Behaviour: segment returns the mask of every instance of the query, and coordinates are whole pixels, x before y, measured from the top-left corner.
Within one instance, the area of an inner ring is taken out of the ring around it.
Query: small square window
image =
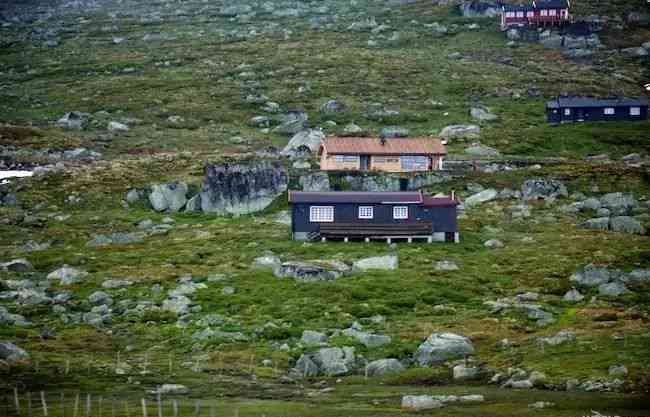
[[[361,219],[373,219],[374,215],[372,206],[360,206],[358,209],[358,218]]]
[[[567,109],[569,108],[565,109],[564,110],[564,115],[566,116],[570,116],[571,114],[571,109]]]
[[[334,222],[334,206],[310,206],[310,222]]]
[[[408,207],[406,206],[396,206],[394,207],[393,208],[393,218],[396,219],[408,219]]]
[[[604,108],[604,114],[607,115],[614,115],[615,113],[615,109],[610,107],[606,107],[608,108]]]
[[[548,10],[541,10],[541,16],[547,16],[548,14]]]
[[[550,10],[549,11],[549,16],[556,16],[556,10],[554,9]]]
[[[521,12],[517,12],[517,18],[522,18],[524,17],[524,13],[523,11]]]
[[[640,116],[640,107],[630,107],[630,115],[633,116]]]

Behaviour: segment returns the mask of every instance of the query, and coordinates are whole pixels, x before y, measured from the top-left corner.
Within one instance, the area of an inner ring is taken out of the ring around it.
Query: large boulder
[[[634,217],[626,216],[611,217],[609,226],[612,231],[633,234],[644,235],[646,231],[645,227],[637,220]]]
[[[310,191],[317,192],[330,191],[330,186],[329,175],[325,172],[315,172],[315,173],[304,175],[299,178],[300,183],[303,191]]]
[[[486,189],[467,198],[464,202],[465,207],[469,208],[480,205],[480,204],[494,200],[498,197],[498,192],[494,189]]]
[[[570,277],[570,281],[579,287],[586,288],[595,287],[608,282],[613,279],[613,275],[616,276],[616,273],[612,273],[609,269],[590,264],[585,266],[582,270],[576,272]]]
[[[263,161],[258,163],[244,164],[206,165],[206,174],[201,195],[201,208],[203,212],[223,215],[230,214],[237,215],[253,213],[263,210],[268,206],[280,195],[287,190],[288,178],[286,169],[278,162]]]
[[[309,330],[304,330],[301,337],[300,341],[304,344],[309,345],[315,345],[327,343],[328,339],[327,335],[323,333],[315,331]]]
[[[467,337],[452,333],[433,333],[419,346],[414,356],[414,360],[421,366],[435,365],[450,360],[463,358],[474,353],[474,348],[472,343]]]
[[[463,17],[474,18],[490,18],[498,16],[501,12],[501,7],[496,3],[480,1],[481,0],[472,0],[470,1],[464,1],[458,6],[460,12]]]
[[[355,360],[354,348],[348,347],[338,348],[340,347],[332,347],[330,348],[322,348],[311,355],[311,359],[318,368],[320,374],[331,376],[337,376],[346,374],[352,371]]]
[[[470,114],[473,119],[479,121],[493,121],[498,119],[498,116],[496,114],[492,113],[490,109],[484,106],[475,106],[470,109]]]
[[[318,261],[313,263],[301,262],[285,262],[276,267],[273,272],[276,277],[281,278],[293,278],[299,281],[307,282],[328,281],[334,280],[343,276],[349,272],[349,266],[338,262]]]
[[[309,130],[304,130],[297,133],[291,138],[289,142],[282,151],[281,154],[287,156],[295,156],[301,149],[308,148],[312,153],[317,152],[325,136],[323,132],[319,129],[307,129]]]
[[[609,229],[610,221],[609,217],[600,217],[594,218],[585,220],[585,221],[578,224],[579,228],[594,230],[606,231]]]
[[[525,180],[522,186],[522,198],[526,200],[542,200],[561,197],[568,197],[568,192],[565,185],[561,182],[553,179],[537,178]]]
[[[609,193],[602,196],[600,200],[602,207],[609,209],[613,216],[622,216],[630,214],[633,209],[638,206],[638,201],[630,194],[626,194],[618,192],[614,193]]]
[[[344,330],[343,335],[356,339],[360,343],[369,348],[374,348],[382,346],[388,344],[390,344],[392,340],[390,336],[383,335],[366,332],[357,329],[352,327]]]
[[[468,125],[463,124],[459,125],[453,125],[447,126],[440,132],[439,136],[443,139],[475,139],[479,138],[480,134],[480,127],[477,125]]]
[[[441,408],[444,406],[443,402],[431,396],[425,395],[407,395],[402,397],[401,407],[405,410],[412,411],[420,411]]]
[[[395,359],[381,359],[369,363],[366,367],[366,372],[368,376],[375,377],[380,377],[388,374],[401,372],[405,370],[405,368],[399,360]]]
[[[391,254],[382,256],[375,257],[371,257],[358,260],[353,263],[353,269],[364,271],[369,270],[394,270],[398,268],[398,256],[395,254]]]
[[[342,113],[346,110],[346,106],[342,101],[332,99],[325,102],[320,108],[320,113],[324,116],[333,116]]]
[[[88,121],[88,114],[80,112],[74,111],[72,112],[67,112],[64,116],[57,120],[57,126],[69,130],[82,130],[87,125]]]
[[[7,362],[12,363],[28,359],[29,355],[26,351],[12,343],[8,341],[0,341],[0,359]]]
[[[183,182],[174,181],[160,184],[155,184],[151,186],[151,192],[148,197],[153,209],[160,212],[165,211],[178,212],[184,207],[187,201],[188,186]]]

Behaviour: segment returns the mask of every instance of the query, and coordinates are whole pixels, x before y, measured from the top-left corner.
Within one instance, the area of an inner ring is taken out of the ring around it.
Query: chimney
[[[454,200],[455,200],[455,190],[452,190],[451,193],[451,199]]]
[[[380,137],[380,144],[383,146],[385,146],[386,142],[386,138],[384,134],[382,134],[384,133],[380,134],[379,139]]]

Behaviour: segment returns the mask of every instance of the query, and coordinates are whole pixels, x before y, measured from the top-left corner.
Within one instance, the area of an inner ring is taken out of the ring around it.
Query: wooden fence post
[[[98,411],[99,417],[102,417],[102,408],[103,398],[100,396],[98,400]]]
[[[77,392],[75,398],[73,409],[73,417],[77,417],[78,415],[78,410],[79,406],[80,396],[79,392]]]
[[[130,413],[128,405],[128,402],[126,401],[123,402],[124,404],[126,415],[126,417],[130,417]]]
[[[178,402],[175,398],[173,401],[172,399],[173,417],[178,417]]]
[[[116,417],[116,412],[115,397],[113,396],[111,400],[111,417]]]
[[[18,388],[16,387],[14,387],[14,403],[16,411],[16,412],[19,416],[21,413],[21,409],[19,397],[18,392]]]
[[[44,417],[48,417],[48,411],[45,394],[44,391],[40,391],[40,395],[43,413]]]
[[[27,402],[28,416],[31,417],[32,417],[32,407],[31,392],[28,392],[27,395]]]
[[[91,411],[91,395],[89,392],[86,397],[86,404],[85,417],[90,417]]]
[[[200,415],[201,403],[199,399],[195,400],[195,408],[194,417],[198,417]]]
[[[142,411],[143,417],[147,417],[148,414],[147,413],[146,399],[144,398],[141,399]]]
[[[62,391],[60,394],[60,401],[61,417],[65,417],[65,393]]]

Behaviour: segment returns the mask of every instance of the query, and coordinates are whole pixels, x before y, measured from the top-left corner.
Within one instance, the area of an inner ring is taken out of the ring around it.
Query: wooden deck
[[[425,239],[431,242],[432,230],[432,222],[419,222],[417,223],[389,224],[371,224],[341,223],[321,224],[320,229],[320,236],[322,240],[338,238],[348,242],[348,239],[364,239],[368,241],[371,239],[385,240],[390,241],[394,239],[403,239],[410,242],[414,239]]]

